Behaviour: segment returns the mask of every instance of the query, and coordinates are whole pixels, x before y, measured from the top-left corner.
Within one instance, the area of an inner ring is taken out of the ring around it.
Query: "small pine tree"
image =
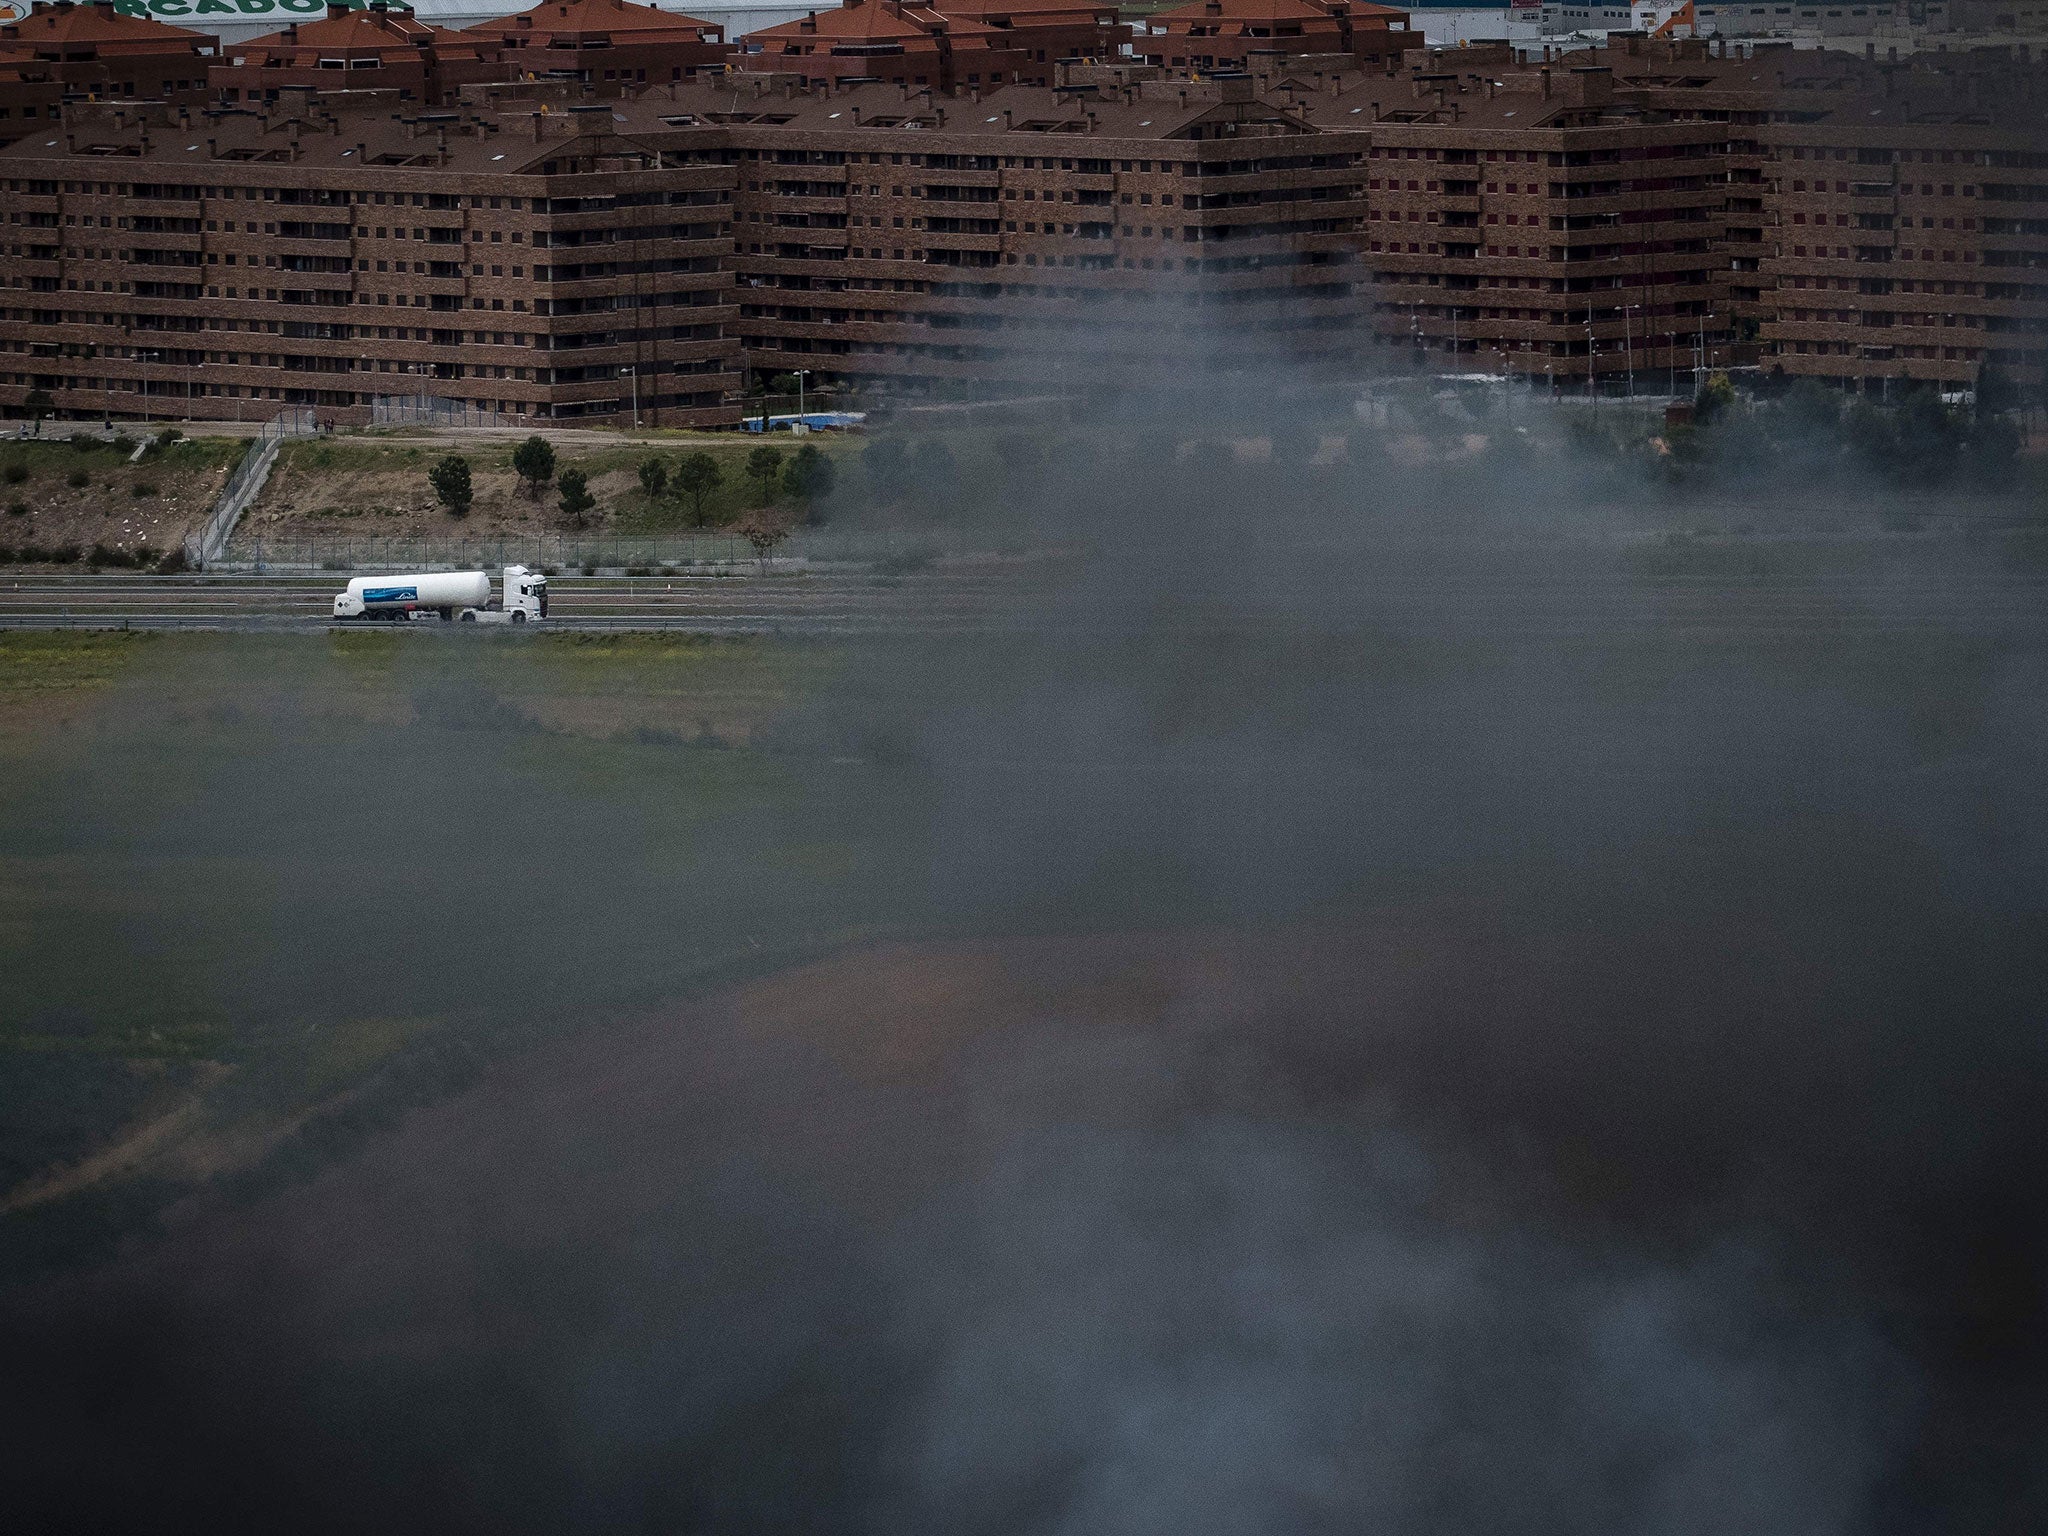
[[[836,481],[836,468],[815,445],[805,444],[798,449],[781,473],[784,489],[796,499],[807,503],[829,495]]]
[[[758,483],[764,500],[773,501],[783,455],[779,449],[764,445],[752,450],[747,458],[745,468],[746,474]]]
[[[720,485],[723,475],[717,460],[709,453],[699,450],[683,457],[678,463],[671,483],[677,492],[690,498],[694,520],[699,527],[704,523],[704,504],[706,496]]]
[[[581,470],[567,469],[558,476],[557,485],[560,495],[559,508],[575,527],[584,527],[588,514],[596,505],[595,498],[589,493],[587,476]]]
[[[473,500],[473,486],[471,470],[467,460],[461,456],[449,455],[440,460],[429,473],[429,478],[438,499],[455,518],[462,518],[468,514]]]
[[[650,457],[639,466],[638,476],[643,492],[651,499],[659,499],[666,489],[669,481],[668,467],[658,458]]]
[[[521,443],[514,453],[512,461],[513,468],[528,487],[529,495],[538,500],[542,490],[555,475],[556,457],[552,446],[537,433]]]

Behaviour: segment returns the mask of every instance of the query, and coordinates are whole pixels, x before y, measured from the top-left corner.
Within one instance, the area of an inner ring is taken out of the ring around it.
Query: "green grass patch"
[[[0,630],[0,701],[38,695],[107,687],[156,637],[142,633],[84,632],[31,633]]]

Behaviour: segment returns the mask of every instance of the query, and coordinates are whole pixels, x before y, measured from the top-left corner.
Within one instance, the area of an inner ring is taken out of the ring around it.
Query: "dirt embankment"
[[[140,461],[130,462],[136,442],[82,435],[76,438],[0,442],[0,563],[90,562],[97,547],[103,564],[144,564],[182,545],[183,539],[203,521],[228,475],[246,450],[246,442],[230,439],[179,440],[150,449]]]
[[[747,470],[748,456],[763,445],[757,440],[679,440],[673,443],[555,444],[554,476],[537,487],[521,479],[511,462],[520,442],[495,436],[457,443],[373,438],[326,439],[288,444],[262,495],[241,521],[241,538],[330,539],[400,538],[475,539],[530,537],[544,533],[683,533],[733,523],[764,504],[764,481]],[[461,457],[469,465],[474,502],[460,518],[439,502],[429,475],[441,459]],[[680,491],[673,482],[685,457],[704,454],[717,466],[717,478],[699,494]],[[559,479],[571,469],[584,475],[593,504],[579,519],[563,511]],[[858,448],[848,440],[813,440],[820,451],[838,460]],[[642,467],[651,461],[660,465],[659,490],[651,494],[642,483]],[[793,450],[786,439],[769,445],[785,462]],[[778,484],[778,502],[789,499]]]

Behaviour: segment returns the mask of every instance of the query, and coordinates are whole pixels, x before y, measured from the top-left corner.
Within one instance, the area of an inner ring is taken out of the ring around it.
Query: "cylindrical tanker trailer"
[[[442,620],[458,619],[465,622],[523,624],[548,617],[548,588],[546,575],[520,564],[502,568],[502,600],[492,600],[490,578],[482,571],[353,578],[332,603],[336,619],[401,620],[436,612]]]
[[[365,617],[403,619],[416,611],[438,611],[442,619],[452,619],[459,610],[485,607],[490,602],[491,584],[485,571],[468,571],[353,578],[333,602],[335,618]]]

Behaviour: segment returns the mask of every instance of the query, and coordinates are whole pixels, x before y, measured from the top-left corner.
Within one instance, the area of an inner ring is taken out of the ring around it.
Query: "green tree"
[[[806,443],[797,450],[782,472],[783,486],[790,495],[800,501],[808,503],[829,495],[836,482],[836,469],[828,457],[814,445]]]
[[[31,391],[24,400],[24,408],[31,419],[37,424],[36,431],[39,436],[41,421],[54,410],[54,401],[49,392],[39,388]]]
[[[861,465],[873,490],[884,498],[896,498],[906,493],[913,481],[905,445],[900,439],[885,436],[871,439],[865,444],[860,455]]]
[[[537,433],[526,440],[513,452],[512,465],[518,475],[526,483],[530,497],[538,499],[542,490],[555,476],[556,456],[552,446]]]
[[[560,510],[578,529],[585,525],[589,513],[596,505],[595,498],[589,493],[587,476],[580,470],[571,468],[561,472],[557,480]]]
[[[910,473],[919,496],[931,505],[945,501],[957,493],[959,477],[958,462],[945,441],[934,438],[925,440],[917,446],[910,459]]]
[[[751,450],[745,464],[745,473],[758,483],[764,500],[773,501],[783,456],[780,449],[764,445]]]
[[[1726,373],[1717,371],[1708,377],[1697,392],[1694,403],[1694,421],[1701,426],[1709,426],[1735,403],[1736,396],[1734,388]]]
[[[1943,404],[1936,390],[1931,388],[1915,390],[1895,411],[1893,475],[1905,484],[1926,486],[1943,483],[1954,473],[1964,445],[1964,422],[1960,413]]]
[[[667,466],[658,458],[650,457],[639,466],[638,477],[643,491],[650,499],[659,499],[668,486],[669,474]]]
[[[691,499],[693,520],[701,527],[705,521],[704,504],[706,496],[720,485],[723,477],[719,462],[709,453],[699,450],[683,457],[677,464],[672,483],[678,493]]]
[[[468,514],[473,500],[473,485],[470,464],[462,456],[450,455],[440,460],[429,473],[429,478],[438,499],[454,517],[461,518]]]

